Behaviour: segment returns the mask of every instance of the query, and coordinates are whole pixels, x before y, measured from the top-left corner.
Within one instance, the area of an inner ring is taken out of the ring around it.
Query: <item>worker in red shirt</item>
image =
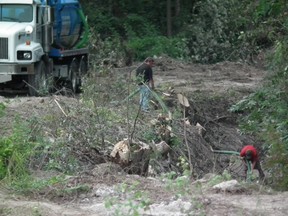
[[[256,148],[251,145],[247,145],[243,147],[240,153],[240,157],[241,157],[245,163],[245,158],[247,161],[251,161],[252,166],[250,170],[257,169],[259,173],[259,176],[260,180],[264,180],[265,175],[261,167],[258,155]],[[246,178],[248,168],[246,164],[245,169],[245,176]]]

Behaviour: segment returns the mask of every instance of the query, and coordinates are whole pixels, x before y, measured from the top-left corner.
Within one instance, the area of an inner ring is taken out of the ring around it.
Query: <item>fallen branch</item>
[[[65,116],[65,117],[69,117],[68,116],[63,109],[56,99],[54,99],[55,102],[59,108]]]

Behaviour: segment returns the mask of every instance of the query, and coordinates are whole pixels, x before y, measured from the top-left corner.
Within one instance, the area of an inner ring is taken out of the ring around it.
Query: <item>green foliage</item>
[[[176,136],[172,136],[170,139],[170,141],[169,145],[172,147],[177,147],[181,146],[182,140],[181,141],[180,137]]]
[[[48,170],[56,170],[65,173],[73,173],[80,169],[80,165],[78,160],[73,153],[73,146],[72,148],[69,144],[59,141],[53,144],[47,144],[44,148],[45,148],[44,153],[39,159],[43,157],[47,157],[47,161],[42,165],[43,167],[41,168]],[[41,147],[41,148],[39,150],[43,148]]]
[[[28,126],[17,121],[15,124],[13,133],[9,137],[0,137],[0,179],[6,178],[10,180],[18,179],[29,174],[28,169],[27,165],[28,165],[29,158],[33,152],[33,150],[37,144],[29,139],[31,139],[30,132],[26,127]]]
[[[273,22],[273,19],[268,23],[262,19],[260,20],[260,13],[254,12],[260,9],[257,3],[249,1],[225,0],[223,1],[213,0],[198,1],[194,6],[191,21],[187,23],[187,27],[185,31],[185,36],[189,43],[190,55],[193,61],[204,63],[213,63],[227,60],[234,61],[239,59],[254,63],[254,57],[258,54],[261,49],[271,46],[277,34],[275,29],[270,27]]]
[[[258,19],[263,19],[271,17],[276,17],[280,15],[285,9],[285,4],[287,3],[283,0],[278,1],[272,0],[260,0],[259,3],[256,8],[255,13],[255,17]]]
[[[165,7],[165,2],[162,3],[160,2],[156,4],[151,1],[140,1],[138,0],[132,4],[130,1],[112,1],[114,2],[99,0],[95,0],[97,1],[82,2],[82,5],[86,14],[87,14],[89,18],[88,22],[97,32],[101,34],[102,39],[113,36],[118,35],[124,38],[128,38],[134,35],[139,36],[155,34],[157,32],[159,35],[159,29],[166,30],[163,28],[163,24],[165,24],[165,10],[160,12],[160,8]]]
[[[12,209],[7,207],[1,207],[0,211],[0,215],[2,216],[11,215],[12,211]]]
[[[133,14],[130,14],[123,20],[122,25],[123,26],[125,30],[125,34],[128,39],[135,38],[135,37],[140,38],[144,36],[148,36],[152,37],[160,34],[159,33],[157,30],[157,27],[156,27],[151,23],[144,17],[137,14],[131,13]]]
[[[56,190],[56,192],[57,196],[62,197],[71,197],[71,196],[83,193],[86,193],[90,191],[90,186],[83,184],[84,185],[80,184],[72,187],[68,187],[63,184],[63,188],[58,190]]]
[[[174,58],[179,58],[183,59],[187,58],[188,54],[188,52],[187,43],[185,39],[178,37],[180,38],[174,37],[176,38],[169,38],[162,36],[153,37],[145,36],[147,37],[135,38],[131,39],[127,44],[127,46],[134,54],[134,58],[138,60],[142,60],[146,58],[148,56],[152,56],[157,55],[155,56],[167,55]]]
[[[99,34],[96,33],[95,29],[91,29],[90,42],[91,50],[90,54],[91,62],[91,67],[92,71],[107,70],[107,68],[105,68],[103,64],[107,67],[110,65],[115,65],[120,66],[122,65],[117,64],[122,61],[123,62],[127,52],[129,52],[124,44],[119,37],[108,37],[104,39],[101,39]]]
[[[106,12],[103,8],[101,12],[99,9],[95,9],[95,7],[88,7],[86,8],[85,9],[85,14],[88,14],[89,17],[88,22],[89,26],[90,26],[94,29],[95,29],[98,34],[100,33],[103,38],[120,35],[119,34],[117,31],[116,24],[114,23],[117,23],[117,18],[114,17],[107,13]]]
[[[134,5],[127,1],[114,1],[110,2],[99,0],[96,1],[83,3],[85,13],[89,16],[89,25],[95,30],[91,37],[98,35],[101,41],[111,41],[116,39],[121,41],[122,50],[131,51],[137,60],[142,60],[147,56],[164,54],[178,58],[186,58],[188,55],[194,61],[204,63],[212,63],[227,60],[236,60],[240,59],[245,61],[254,62],[254,58],[261,49],[273,46],[274,41],[284,34],[283,30],[286,20],[287,3],[283,0],[278,1],[270,0],[251,1],[247,0],[240,1],[236,0],[213,0],[179,1],[171,2],[171,18],[172,38],[165,38],[167,31],[167,1],[160,1],[156,4],[151,1],[145,1],[137,0]],[[103,49],[97,49],[97,52],[101,53]],[[112,45],[112,50],[115,50]]]
[[[163,174],[163,178],[167,178],[168,180],[172,180],[176,178],[177,177],[177,173],[174,171],[173,171]]]
[[[111,69],[100,66],[98,73],[91,74],[91,76],[87,78],[85,85],[83,85],[83,89],[82,100],[87,108],[91,110],[90,115],[91,115],[89,121],[92,126],[89,126],[88,133],[92,135],[93,143],[98,147],[105,145],[104,140],[109,138],[116,142],[117,139],[121,139],[121,137],[115,137],[115,129],[117,132],[117,125],[120,123],[125,124],[126,110],[121,110],[120,104],[128,94],[127,91],[127,78],[123,77],[123,74],[114,74]],[[108,70],[104,73],[102,71],[104,70]],[[123,136],[127,136],[127,134],[122,134]]]
[[[125,55],[133,54],[136,60],[142,60],[149,56],[166,54],[172,57],[181,58],[187,57],[188,50],[186,44],[185,38],[171,38],[169,39],[164,36],[166,32],[166,23],[165,10],[160,8],[165,8],[166,2],[160,2],[155,5],[153,2],[138,1],[138,3],[132,4],[123,1],[119,2],[115,2],[111,5],[106,2],[98,1],[98,7],[94,7],[95,2],[84,3],[84,9],[89,18],[88,22],[92,29],[91,40],[93,49],[95,49],[98,56],[101,52],[106,59],[110,55],[105,55],[103,49],[98,46],[100,41],[105,42],[105,50],[116,51],[117,54],[123,53]],[[119,39],[121,48],[118,53],[113,45],[109,47],[109,41],[114,41]],[[97,38],[97,42],[95,44],[95,38]]]
[[[148,36],[149,35],[151,36],[159,34],[158,28],[145,17],[130,11],[128,15],[122,16],[116,16],[108,12],[108,14],[105,8],[99,9],[98,7],[95,12],[95,7],[88,8],[84,8],[89,17],[88,21],[91,27],[100,35],[102,40],[108,37],[117,37],[125,39],[126,38],[128,39],[132,37],[141,37],[144,35]],[[124,9],[127,10],[127,8]]]
[[[149,206],[151,203],[149,199],[145,193],[143,191],[139,190],[140,184],[139,182],[134,182],[133,185],[122,184],[121,186],[116,189],[119,191],[120,197],[118,198],[114,197],[110,198],[105,201],[105,207],[109,209],[113,209],[114,211],[113,215],[118,216],[126,215],[129,216],[141,216],[140,211],[141,209],[145,210],[149,208]],[[121,201],[121,198],[124,200],[125,201]]]
[[[238,1],[232,0],[225,0],[221,1],[215,0],[206,0],[204,1],[200,1],[196,3],[193,9],[194,10],[190,21],[186,31],[186,37],[188,37],[190,54],[192,59],[197,62],[207,63],[211,63],[225,60],[231,58],[231,52],[236,51],[235,43],[237,36],[240,32],[239,27],[240,24],[236,22],[239,16],[238,17],[239,10],[236,14],[237,9],[241,6]]]
[[[36,180],[31,176],[31,172],[36,165],[40,169],[51,164],[48,160],[48,165],[44,163],[44,159],[49,158],[47,152],[52,149],[52,145],[47,144],[41,137],[39,131],[38,124],[35,124],[35,120],[27,122],[17,118],[15,119],[13,130],[11,134],[0,138],[0,181],[6,186],[18,192],[29,194],[37,192],[50,185],[58,184],[60,182],[64,179],[60,177],[53,177],[47,180]],[[50,160],[56,159],[55,155],[51,154]],[[57,153],[64,152],[57,148]],[[60,165],[61,159],[57,158]],[[63,167],[58,168],[63,170]]]
[[[8,162],[11,157],[13,148],[12,143],[5,139],[1,139],[0,152],[0,179],[3,179],[6,175],[8,166]]]
[[[0,103],[0,118],[4,116],[5,115],[5,111],[6,107],[3,103]]]
[[[169,178],[165,179],[165,180],[167,184],[166,186],[167,190],[168,190],[174,193],[177,197],[181,197],[190,196],[192,193],[190,185],[191,183],[189,176],[182,176],[175,178],[173,177],[175,176],[173,172],[167,174],[165,175]]]
[[[232,178],[228,171],[227,170],[223,170],[225,171],[221,174],[223,175],[217,175],[212,178],[208,183],[209,186],[211,187],[218,184],[222,182],[231,180]]]
[[[288,38],[286,37],[282,41],[278,41],[275,47],[275,52],[271,60],[270,69],[271,67],[271,73],[267,79],[265,85],[255,93],[244,99],[232,107],[230,111],[243,111],[245,114],[241,122],[241,126],[244,132],[248,132],[256,134],[263,140],[265,144],[263,147],[269,155],[266,166],[272,171],[275,184],[274,186],[280,189],[288,189],[287,184],[288,175],[287,170],[288,162],[287,157],[288,159],[288,114],[287,110],[288,104],[288,73],[287,60],[288,48],[287,44]]]
[[[183,175],[186,176],[190,176],[191,174],[190,165],[189,167],[189,162],[182,156],[181,156],[178,158],[179,162],[178,161],[177,166],[181,167],[181,168],[183,171]]]
[[[153,141],[156,142],[156,143],[161,141],[161,138],[159,134],[157,134],[153,128],[145,128],[147,129],[143,132],[142,137],[143,135],[143,140],[144,142],[148,142],[149,143]]]

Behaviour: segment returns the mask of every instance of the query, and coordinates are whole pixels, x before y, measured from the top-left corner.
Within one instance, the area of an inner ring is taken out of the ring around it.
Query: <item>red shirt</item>
[[[246,152],[247,150],[251,150],[252,152],[252,156],[251,161],[257,161],[258,159],[258,154],[256,148],[251,145],[247,145],[245,146],[244,146],[240,153],[240,157],[244,157],[246,156]]]

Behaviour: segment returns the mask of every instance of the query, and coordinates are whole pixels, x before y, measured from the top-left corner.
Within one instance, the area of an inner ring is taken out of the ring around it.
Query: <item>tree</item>
[[[172,24],[171,9],[171,0],[167,0],[167,5],[166,9],[167,13],[166,11],[167,15],[167,36],[170,37],[171,37],[172,33]]]

